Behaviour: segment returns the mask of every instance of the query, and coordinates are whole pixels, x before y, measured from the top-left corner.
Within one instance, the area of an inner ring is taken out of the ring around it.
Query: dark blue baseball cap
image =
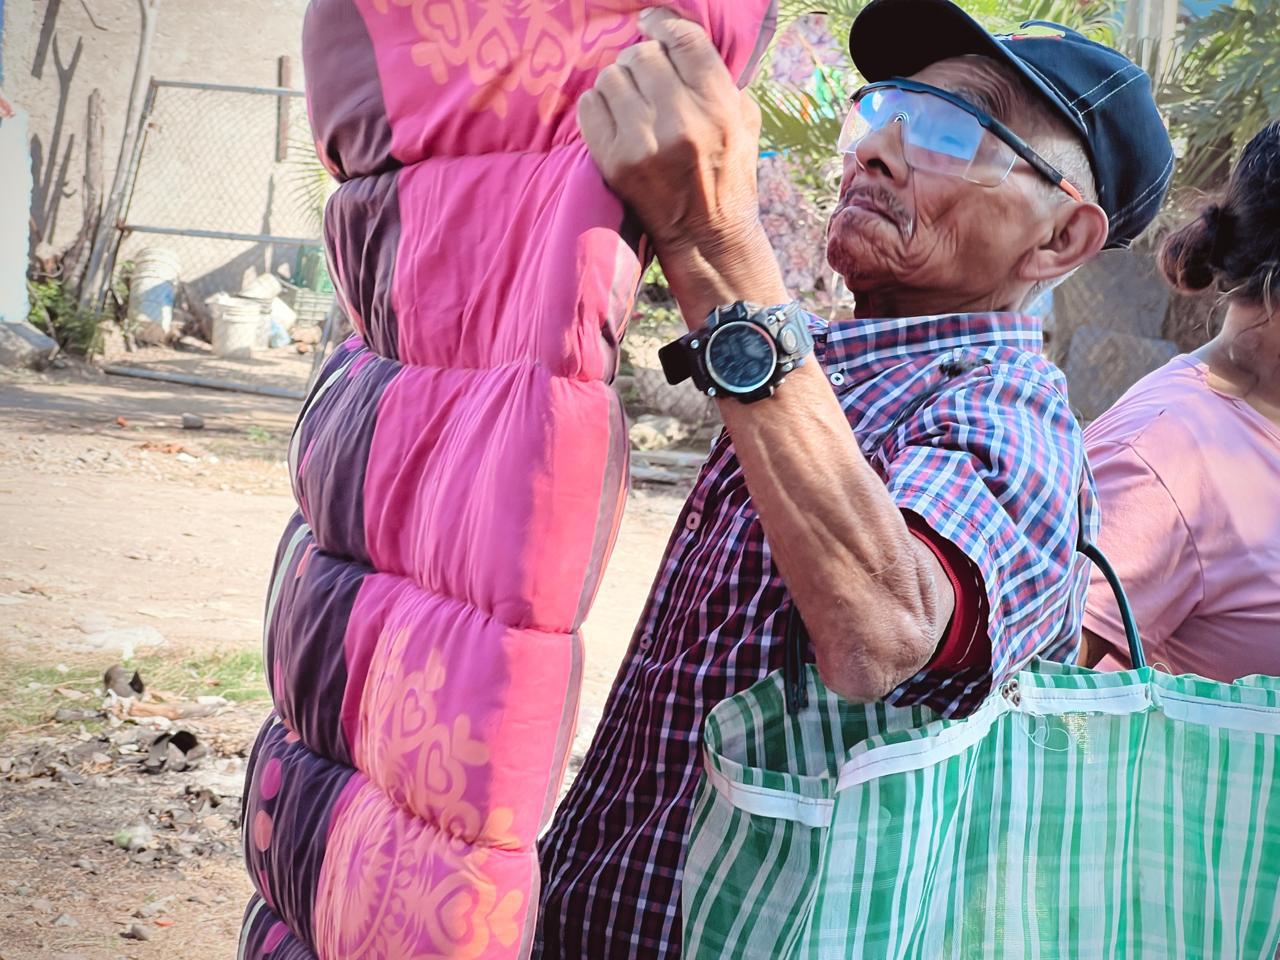
[[[1174,155],[1168,132],[1157,108],[1147,73],[1120,53],[1057,24],[1031,21],[1011,35],[992,35],[951,0],[872,0],[855,19],[850,36],[850,52],[855,66],[868,82],[909,76],[938,61],[965,55],[984,55],[1012,67],[1081,136],[1087,148],[1102,208],[1111,222],[1106,247],[1127,247],[1151,222],[1161,207],[1173,173]]]

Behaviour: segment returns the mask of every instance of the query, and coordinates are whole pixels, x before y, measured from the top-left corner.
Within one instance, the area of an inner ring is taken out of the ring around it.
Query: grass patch
[[[18,661],[0,662],[0,669],[9,682],[10,695],[0,712],[0,741],[12,733],[49,721],[59,707],[95,709],[101,704],[102,676],[106,665],[84,660],[68,660],[65,673],[52,665]],[[124,664],[127,669],[139,671],[146,686],[190,701],[201,695],[219,695],[233,702],[254,702],[269,699],[259,650],[216,653],[198,657],[176,658],[154,655],[137,658]],[[88,699],[74,700],[55,692],[59,686],[86,694]],[[86,720],[85,729],[93,729],[99,724]]]

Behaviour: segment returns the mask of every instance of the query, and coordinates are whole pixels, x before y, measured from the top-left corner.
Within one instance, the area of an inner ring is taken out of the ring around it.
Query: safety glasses
[[[930,85],[906,79],[893,79],[863,86],[852,98],[852,106],[843,128],[839,143],[840,153],[851,154],[865,137],[892,124],[899,125],[906,162],[912,169],[956,176],[979,185],[994,187],[1005,181],[1019,157],[1076,201],[1083,201],[1078,189],[1004,124],[954,94]]]

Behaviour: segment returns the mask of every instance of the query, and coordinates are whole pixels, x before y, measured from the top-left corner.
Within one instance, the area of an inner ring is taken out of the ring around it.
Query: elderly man
[[[1076,547],[1080,524],[1094,522],[1080,432],[1070,412],[1061,375],[1041,357],[1041,330],[1024,306],[1106,246],[1126,246],[1158,211],[1172,171],[1172,151],[1144,72],[1117,53],[1055,26],[1026,24],[1023,34],[994,38],[947,0],[875,0],[859,15],[850,37],[853,62],[870,83],[855,95],[842,139],[844,174],[828,233],[828,259],[856,296],[857,319],[826,328],[793,305],[758,220],[756,189],[759,115],[750,99],[738,91],[700,28],[660,10],[641,19],[648,40],[626,51],[579,103],[579,123],[607,180],[645,224],[691,333],[663,351],[669,379],[689,378],[719,401],[725,428],[682,513],[587,758],[542,845],[544,880],[538,949],[545,958],[675,957],[680,951],[679,883],[704,717],[710,707],[782,667],[792,638],[807,628],[809,648],[826,685],[848,699],[925,705],[961,716],[1034,654],[1069,660],[1077,647],[1086,572]]]

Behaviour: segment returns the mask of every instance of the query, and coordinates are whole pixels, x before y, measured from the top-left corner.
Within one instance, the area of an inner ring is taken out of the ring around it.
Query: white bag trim
[[[836,788],[837,793],[879,777],[922,769],[933,764],[958,755],[979,742],[988,734],[997,717],[1015,708],[1004,696],[994,695],[988,698],[981,708],[964,721],[947,726],[934,735],[873,748],[861,753],[845,763],[840,770]]]
[[[705,763],[704,770],[709,785],[737,809],[749,815],[793,821],[812,828],[826,828],[831,824],[834,804],[833,799],[809,798],[779,790],[733,781],[710,763]]]
[[[954,757],[980,742],[989,732],[997,717],[1009,711],[1034,716],[1050,716],[1071,713],[1122,715],[1158,710],[1173,721],[1280,736],[1280,708],[1214,700],[1144,684],[1120,687],[1085,688],[1017,687],[1015,696],[992,694],[979,710],[967,719],[942,728],[938,733],[911,740],[868,749],[849,760],[840,769],[836,793],[879,777],[918,770]]]
[[[1280,735],[1280,708],[1246,703],[1227,703],[1157,688],[1153,692],[1156,703],[1161,711],[1173,720],[1213,727],[1247,731],[1264,734]]]

